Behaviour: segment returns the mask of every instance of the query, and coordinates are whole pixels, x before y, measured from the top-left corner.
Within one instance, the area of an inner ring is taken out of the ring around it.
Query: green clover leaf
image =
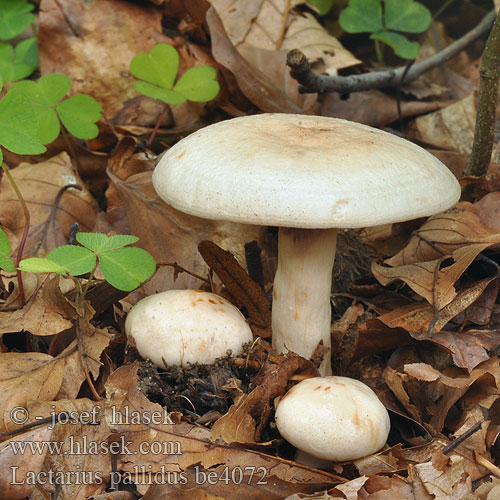
[[[409,33],[423,33],[430,25],[432,17],[429,9],[423,5],[413,0],[385,0],[385,6],[384,19],[386,28],[390,30],[399,31]]]
[[[130,235],[114,235],[110,237],[105,234],[99,233],[78,232],[76,236],[77,241],[84,246],[99,255],[102,252],[117,249],[137,242],[140,238]]]
[[[156,271],[156,263],[152,256],[145,250],[138,248],[119,248],[103,252],[99,257],[99,262],[101,270],[105,278],[111,285],[120,290],[126,291],[130,291],[136,288],[143,282],[149,278]]]
[[[405,59],[415,59],[418,55],[420,46],[419,46],[418,42],[409,41],[405,36],[398,33],[386,31],[388,32],[383,32],[372,34],[370,38],[381,41],[392,48],[396,55]]]
[[[335,0],[308,0],[308,2],[306,2],[316,8],[320,16],[324,16],[325,15],[330,11],[332,7],[335,2]]]
[[[11,248],[9,240],[5,232],[0,228],[0,268],[8,272],[15,272],[15,267],[10,257]]]
[[[15,49],[8,43],[0,43],[0,74],[5,82],[16,81],[31,75],[39,65],[38,48],[36,38],[30,38],[19,43]]]
[[[78,276],[92,271],[96,265],[96,255],[87,249],[76,245],[64,245],[53,250],[47,254],[46,259],[56,263],[66,269],[73,276]]]
[[[64,275],[68,274],[67,273],[67,269],[57,263],[52,261],[45,258],[39,258],[35,257],[33,258],[28,258],[24,259],[19,262],[19,269],[22,271],[36,273],[47,273],[52,272]]]
[[[38,140],[43,144],[48,144],[57,138],[60,132],[60,121],[72,135],[81,139],[90,139],[96,137],[99,131],[95,123],[101,118],[101,107],[94,99],[86,95],[76,95],[61,101],[71,87],[71,79],[61,74],[49,74],[41,77],[38,82],[24,81],[16,83],[13,87],[21,90],[27,100],[31,103],[36,116]]]
[[[216,79],[216,69],[210,66],[197,66],[190,69],[183,74],[175,85],[173,90],[190,100],[196,102],[206,102],[215,98],[219,91],[219,85]]]
[[[179,66],[179,54],[175,48],[167,44],[158,44],[152,48],[149,53],[142,53],[134,57],[130,64],[130,72],[140,80],[133,84],[138,92],[148,97],[160,100],[165,103],[172,105],[185,103],[187,99],[197,102],[205,102],[214,98],[219,93],[219,86],[216,80],[216,70],[209,66],[199,66],[192,68],[184,73],[175,86],[173,87]]]
[[[25,31],[26,28],[35,21],[35,16],[30,12],[34,9],[34,5],[27,3],[26,0],[1,0],[0,17],[0,39],[6,40],[14,38]]]
[[[360,33],[365,32],[374,33],[383,30],[382,11],[382,7],[379,0],[350,0],[347,8],[342,11],[339,17],[339,22],[342,28],[349,33]]]
[[[0,144],[10,151],[19,154],[39,154],[45,152],[46,148],[36,139],[37,131],[37,122],[35,114],[32,107],[23,92],[19,89],[12,88],[0,102]]]

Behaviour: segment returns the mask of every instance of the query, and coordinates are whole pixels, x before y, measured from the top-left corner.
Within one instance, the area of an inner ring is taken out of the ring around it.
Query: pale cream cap
[[[388,412],[376,395],[368,386],[357,380],[344,377],[331,376],[306,379],[289,390],[281,400],[276,411],[276,424],[281,435],[297,448],[317,458],[339,462],[353,460],[370,455],[380,450],[386,442],[390,428],[390,422]]]
[[[218,358],[226,356],[229,349],[234,357],[240,353],[244,344],[252,341],[252,332],[244,317],[236,307],[222,297],[211,293],[195,290],[171,290],[141,299],[128,313],[125,324],[126,335],[133,338],[138,352],[145,359],[149,359],[158,366],[174,365],[186,367],[188,363],[211,364]]]
[[[204,128],[183,139],[166,152],[156,167],[153,177],[154,187],[162,199],[178,210],[200,217],[255,224],[302,228],[355,228],[408,220],[437,213],[451,207],[460,198],[460,186],[451,172],[437,158],[413,143],[374,128],[340,119],[305,115],[279,114],[262,114],[223,121]]]

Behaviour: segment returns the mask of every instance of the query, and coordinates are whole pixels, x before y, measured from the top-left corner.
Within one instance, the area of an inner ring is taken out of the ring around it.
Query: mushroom
[[[163,368],[168,365],[175,365],[185,367],[189,364],[213,364],[217,358],[225,356],[230,352],[235,356],[240,353],[244,344],[252,341],[252,332],[240,311],[224,298],[211,293],[195,290],[170,290],[141,299],[128,313],[125,323],[125,330],[128,337],[132,337],[139,354],[144,358]]]
[[[338,376],[308,378],[300,382],[287,392],[279,402],[275,416],[277,428],[282,436],[299,450],[318,459],[339,462],[349,461],[370,455],[380,450],[386,442],[390,428],[390,419],[387,411],[376,395],[368,386],[357,380]]]
[[[181,140],[163,155],[153,174],[153,184],[160,197],[178,210],[200,217],[279,227],[278,266],[274,282],[272,319],[273,347],[280,352],[292,351],[309,359],[320,342],[330,348],[331,305],[330,298],[337,228],[358,228],[408,220],[437,213],[450,207],[460,198],[460,187],[454,176],[437,158],[414,144],[388,133],[363,125],[339,119],[315,116],[282,114],[264,114],[237,118],[210,125]],[[320,374],[331,374],[331,356],[321,363]]]

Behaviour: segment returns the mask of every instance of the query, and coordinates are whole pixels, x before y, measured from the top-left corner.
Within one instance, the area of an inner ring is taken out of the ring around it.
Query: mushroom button
[[[276,425],[281,435],[298,449],[316,458],[338,462],[354,460],[374,453],[380,450],[386,442],[390,428],[390,422],[388,412],[376,395],[368,386],[357,380],[344,377],[330,376],[307,379],[299,383],[286,393],[279,403],[276,412]]]
[[[330,297],[337,228],[358,228],[408,220],[437,213],[450,207],[460,198],[460,187],[452,173],[434,156],[414,144],[390,134],[367,126],[339,119],[306,115],[262,114],[223,121],[200,130],[180,141],[163,155],[153,174],[153,184],[161,198],[178,210],[200,217],[254,224],[279,226],[278,267],[274,283],[272,320],[273,346],[280,352],[293,351],[309,359],[321,340],[326,347],[331,346],[330,331],[331,316]],[[319,369],[322,374],[331,374],[331,361],[329,355]]]
[[[137,350],[142,357],[150,360],[159,367],[174,365],[185,367],[189,364],[213,364],[217,358],[226,356],[229,350],[235,356],[240,353],[244,344],[252,341],[252,333],[245,319],[238,309],[222,297],[211,293],[194,290],[171,290],[147,297],[139,301],[128,313],[125,324],[126,335],[134,339]]]

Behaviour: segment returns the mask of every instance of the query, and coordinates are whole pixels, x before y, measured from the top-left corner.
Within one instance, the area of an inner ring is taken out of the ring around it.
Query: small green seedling
[[[5,82],[13,82],[29,76],[39,67],[39,59],[37,41],[35,38],[30,38],[19,43],[15,49],[10,43],[0,42],[0,74]]]
[[[116,288],[123,291],[130,291],[136,288],[156,271],[156,263],[152,256],[145,250],[133,247],[125,248],[129,245],[138,241],[139,237],[128,235],[116,235],[110,237],[104,234],[79,232],[76,236],[77,241],[83,246],[71,245],[62,246],[53,250],[44,258],[29,258],[21,260],[19,264],[19,270],[30,272],[52,272],[65,275],[78,276],[89,273],[93,276],[98,263],[107,282]]]
[[[384,0],[383,9],[380,0],[349,0],[348,7],[341,12],[339,22],[342,28],[349,33],[359,33],[366,32],[371,33],[370,39],[375,40],[378,58],[382,61],[382,52],[379,46],[378,42],[384,43],[392,48],[397,55],[405,59],[416,59],[420,47],[418,42],[412,42],[399,32],[412,33],[422,33],[428,28],[431,22],[431,13],[425,6],[413,0]]]
[[[35,16],[30,12],[34,9],[34,5],[29,3],[25,0],[1,0],[0,15],[0,39],[5,40],[11,39],[19,35],[25,31],[27,27],[35,21]]]
[[[98,134],[96,123],[101,117],[101,107],[98,102],[88,95],[78,94],[61,101],[70,89],[72,84],[71,79],[61,74],[49,74],[41,77],[37,82],[26,80],[14,84],[12,88],[22,93],[26,100],[30,102],[36,117],[37,129],[36,137],[41,144],[48,144],[55,140],[60,132],[60,122],[74,136],[80,139],[94,139]]]
[[[8,272],[15,272],[15,268],[14,264],[10,258],[11,248],[9,240],[5,232],[0,228],[0,268]]]
[[[206,102],[215,98],[219,91],[219,85],[216,79],[216,72],[215,68],[205,65],[193,67],[185,72],[174,85],[179,65],[179,54],[175,48],[167,44],[158,44],[152,48],[149,53],[142,53],[133,58],[130,64],[130,71],[138,80],[134,85],[138,92],[148,97],[160,100],[166,104],[174,105],[184,103],[188,100],[199,102]]]

